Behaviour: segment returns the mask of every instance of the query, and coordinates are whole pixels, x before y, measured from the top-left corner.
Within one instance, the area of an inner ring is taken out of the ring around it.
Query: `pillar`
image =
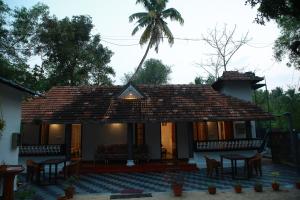
[[[133,156],[133,123],[128,123],[127,126],[127,141],[128,151],[128,155],[127,166],[132,166],[134,165]]]
[[[189,154],[189,159],[188,163],[193,164],[195,164],[194,153],[194,146],[193,131],[193,123],[191,122],[188,123],[187,134],[188,138],[189,152],[188,150]]]
[[[65,151],[66,159],[69,160],[71,159],[71,145],[72,129],[72,124],[65,124]]]

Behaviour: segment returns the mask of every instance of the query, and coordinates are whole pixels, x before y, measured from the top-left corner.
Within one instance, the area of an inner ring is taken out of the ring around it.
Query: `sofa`
[[[108,164],[108,162],[113,160],[117,161],[121,161],[128,160],[128,148],[127,144],[113,144],[111,145],[99,145],[96,150],[94,157],[94,163],[99,162],[97,161],[102,161],[106,164]],[[148,151],[147,145],[133,145],[133,159],[136,161],[140,161],[142,160],[147,161],[149,160]]]

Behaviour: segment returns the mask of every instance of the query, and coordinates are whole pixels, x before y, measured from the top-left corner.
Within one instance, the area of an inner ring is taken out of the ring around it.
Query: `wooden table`
[[[49,165],[48,166],[48,183],[51,184],[52,176],[52,167],[54,164],[54,181],[55,185],[57,183],[58,171],[58,165],[62,163],[64,163],[64,169],[66,168],[66,161],[68,160],[64,159],[48,159],[38,163],[40,165],[44,167],[44,171],[45,170],[45,166]],[[39,184],[41,183],[40,180],[40,175],[38,175],[38,180]],[[66,173],[65,171],[67,170],[64,170],[64,174],[64,178],[66,178]]]
[[[223,160],[226,159],[230,160],[231,162],[231,169],[232,179],[235,179],[237,175],[237,161],[239,160],[243,160],[245,162],[244,169],[244,178],[245,176],[248,180],[250,177],[250,173],[248,163],[249,159],[253,158],[251,157],[253,156],[248,156],[237,154],[223,154],[225,155],[220,155],[221,159],[221,171],[222,177],[224,173],[223,170]]]
[[[3,192],[2,196],[2,200],[14,200],[14,182],[15,176],[23,171],[24,171],[24,167],[21,165],[8,165],[4,167],[2,165],[0,168],[0,177],[3,177],[4,179]]]

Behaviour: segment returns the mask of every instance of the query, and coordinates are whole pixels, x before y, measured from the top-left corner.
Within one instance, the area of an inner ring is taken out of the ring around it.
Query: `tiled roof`
[[[255,76],[255,74],[251,72],[241,73],[237,71],[224,71],[222,76],[218,79],[221,80],[233,80],[231,81],[240,80],[246,80],[259,82],[260,81],[264,79],[261,77]]]
[[[255,84],[263,80],[265,78],[256,76],[255,73],[251,72],[241,73],[237,71],[224,71],[221,77],[218,78],[212,85],[213,88],[217,90],[221,87],[222,87],[224,81],[247,81],[251,83],[252,88],[256,89],[261,87],[265,85],[259,84]]]
[[[119,99],[117,95],[123,90],[123,86],[85,86],[79,87],[63,86],[55,87],[50,90],[42,97],[36,97],[22,104],[22,116],[23,122],[31,122],[35,119],[40,119],[46,122],[74,123],[83,122],[139,122],[172,121],[188,121],[211,120],[238,120],[269,119],[273,116],[263,111],[258,107],[251,103],[221,94],[208,85],[201,86],[195,85],[163,85],[159,86],[149,85],[138,85],[137,89],[142,92],[145,98],[142,99],[130,100]]]
[[[36,92],[33,91],[17,83],[10,80],[4,78],[0,76],[0,83],[2,83],[9,86],[24,92],[28,93],[32,95],[36,95]]]

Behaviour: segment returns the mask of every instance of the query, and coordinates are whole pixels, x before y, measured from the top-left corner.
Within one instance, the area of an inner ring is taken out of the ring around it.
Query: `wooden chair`
[[[212,177],[214,169],[216,171],[216,175],[220,174],[219,173],[219,169],[221,166],[221,165],[220,161],[218,161],[214,159],[209,158],[206,156],[204,156],[204,157],[206,161],[206,165],[207,169],[206,168],[207,176]]]
[[[41,166],[37,163],[32,160],[27,160],[26,162],[27,176],[27,178],[26,176],[27,181],[37,181],[35,182],[39,181],[41,172],[43,172],[43,176],[45,177],[44,168],[45,167]]]
[[[253,171],[254,169],[257,176],[259,175],[262,176],[262,163],[261,165],[262,155],[259,153],[257,153],[257,154],[250,159],[249,159],[248,163],[250,175],[253,175]]]
[[[80,161],[72,161],[71,163],[66,166],[67,167],[62,170],[66,170],[66,177],[69,177],[74,176],[79,177],[80,173]]]

